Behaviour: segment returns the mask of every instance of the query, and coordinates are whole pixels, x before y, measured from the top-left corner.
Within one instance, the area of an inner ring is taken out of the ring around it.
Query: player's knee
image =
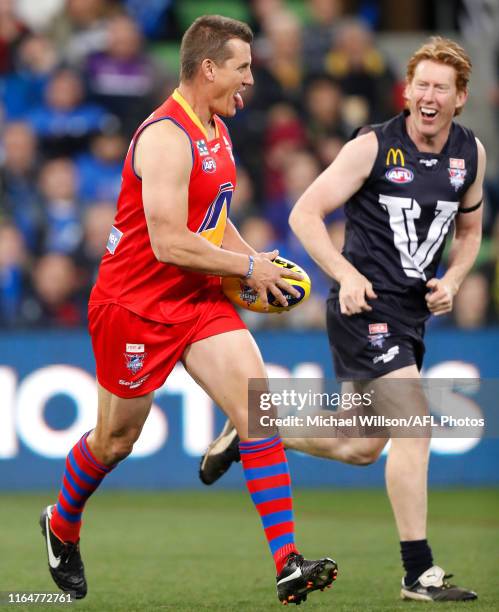
[[[127,431],[106,432],[100,435],[98,439],[101,460],[107,465],[113,465],[123,460],[131,454],[135,442],[140,434],[140,431],[131,430]]]
[[[350,464],[362,466],[367,466],[376,462],[382,451],[382,446],[373,445],[364,447],[358,446],[345,449],[344,461]]]
[[[130,455],[133,449],[134,442],[135,441],[125,437],[121,437],[117,438],[112,438],[110,446],[108,451],[109,459],[112,464],[118,463],[118,462],[123,460]]]

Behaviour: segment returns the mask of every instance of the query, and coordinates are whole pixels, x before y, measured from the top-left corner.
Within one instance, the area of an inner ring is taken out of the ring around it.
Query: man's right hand
[[[298,298],[301,294],[285,280],[285,277],[297,280],[303,280],[302,275],[271,263],[279,254],[277,250],[274,251],[266,253],[259,253],[254,255],[254,266],[252,276],[245,281],[250,288],[258,292],[264,310],[267,310],[269,306],[267,292],[270,291],[284,308],[288,303],[282,291],[284,291]]]
[[[367,299],[376,299],[377,296],[373,289],[371,282],[357,271],[347,274],[340,284],[339,300],[340,304],[340,310],[342,314],[349,316],[363,312],[369,312],[373,308],[367,303]]]

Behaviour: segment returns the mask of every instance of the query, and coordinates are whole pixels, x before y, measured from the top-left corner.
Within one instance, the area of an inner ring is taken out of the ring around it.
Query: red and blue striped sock
[[[250,495],[261,518],[267,540],[276,565],[277,575],[281,572],[287,557],[292,552],[297,552],[294,542],[294,523],[293,516],[291,484],[287,461],[281,439],[278,434],[270,438],[256,441],[241,442],[239,446],[244,473]]]
[[[103,479],[113,468],[104,465],[95,458],[89,448],[86,440],[90,432],[87,432],[71,450],[67,456],[63,478],[62,487],[59,494],[57,504],[53,511],[50,526],[55,535],[63,541],[78,542],[81,526],[81,518],[85,503],[100,484]]]

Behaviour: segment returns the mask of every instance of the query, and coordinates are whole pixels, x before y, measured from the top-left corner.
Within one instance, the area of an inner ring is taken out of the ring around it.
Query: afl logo
[[[202,168],[204,172],[209,173],[214,173],[216,170],[216,164],[215,160],[211,157],[208,157],[202,160]]]
[[[393,183],[400,184],[408,183],[414,181],[414,175],[412,171],[407,168],[402,167],[398,166],[390,169],[386,171],[385,175],[386,179]]]

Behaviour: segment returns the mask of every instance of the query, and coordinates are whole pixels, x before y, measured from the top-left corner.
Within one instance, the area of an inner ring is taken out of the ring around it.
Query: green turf
[[[261,611],[282,609],[275,595],[274,570],[255,511],[244,492],[225,492],[209,489],[204,492],[124,493],[101,492],[89,501],[82,537],[82,550],[87,569],[89,596],[75,605],[78,610],[99,612],[172,610],[190,612],[201,610],[224,611]],[[402,602],[398,598],[401,572],[397,539],[389,506],[383,491],[329,491],[295,490],[295,503],[298,543],[308,557],[331,555],[339,562],[340,575],[333,589],[311,594],[304,610],[327,610],[343,612],[414,610],[431,604]],[[467,604],[437,604],[447,610],[497,611],[499,607],[498,555],[499,495],[497,490],[471,489],[432,491],[430,495],[430,539],[439,564],[456,574],[456,582],[476,589],[481,599]],[[0,590],[55,591],[49,576],[37,521],[40,508],[52,500],[48,494],[1,494],[0,499]],[[16,606],[5,607],[19,610],[49,609],[54,606]]]

